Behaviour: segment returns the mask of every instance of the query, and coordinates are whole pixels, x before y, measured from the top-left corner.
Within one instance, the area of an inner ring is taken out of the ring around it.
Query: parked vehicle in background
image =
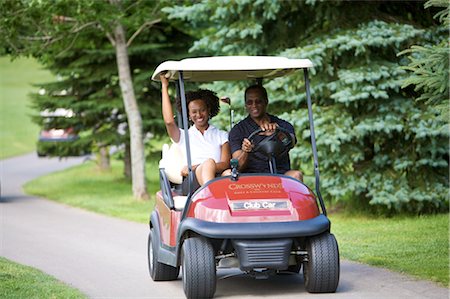
[[[39,157],[52,156],[58,156],[62,157],[67,156],[81,156],[89,153],[82,144],[76,143],[79,139],[78,131],[75,126],[65,127],[60,127],[58,120],[58,118],[70,118],[74,116],[73,110],[59,108],[51,112],[47,110],[41,112],[40,116],[44,118],[44,126],[40,132],[37,143],[37,154]]]

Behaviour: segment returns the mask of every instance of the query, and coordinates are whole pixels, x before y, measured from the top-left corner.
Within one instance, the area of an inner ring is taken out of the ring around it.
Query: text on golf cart
[[[231,184],[229,185],[229,189],[233,190],[242,189],[282,189],[282,183],[275,183],[271,184],[263,183],[254,184]]]

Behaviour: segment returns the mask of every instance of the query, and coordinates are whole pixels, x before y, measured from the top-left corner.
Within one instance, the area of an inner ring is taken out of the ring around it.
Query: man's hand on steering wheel
[[[248,138],[244,139],[242,146],[242,150],[248,153],[253,152],[259,151],[267,155],[281,156],[288,152],[293,147],[295,143],[295,139],[288,130],[275,124],[276,125],[267,123],[265,127],[262,126],[256,130],[251,133]],[[253,138],[257,135],[264,135],[264,137],[257,141]],[[251,144],[251,148],[249,147],[249,143]]]
[[[244,152],[248,153],[252,152],[254,146],[252,142],[249,139],[245,138],[244,138],[242,143],[241,150]]]
[[[267,135],[267,136],[272,134],[278,127],[278,124],[276,123],[267,123],[269,122],[261,124],[260,128],[261,128],[263,132],[270,132],[271,134],[260,134],[263,135]]]
[[[266,122],[268,123],[263,123],[260,127],[261,131],[259,135],[271,136],[275,131],[278,127],[278,123],[272,123]],[[253,142],[246,138],[244,138],[242,143],[241,150],[244,152],[249,153],[253,151],[254,147],[254,146]]]

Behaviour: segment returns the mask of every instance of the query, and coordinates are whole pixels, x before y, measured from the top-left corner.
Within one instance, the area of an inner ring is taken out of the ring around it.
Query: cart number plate
[[[238,211],[241,210],[274,210],[287,209],[288,207],[287,202],[285,201],[265,201],[261,200],[259,201],[240,201],[232,202],[231,205],[232,210]]]

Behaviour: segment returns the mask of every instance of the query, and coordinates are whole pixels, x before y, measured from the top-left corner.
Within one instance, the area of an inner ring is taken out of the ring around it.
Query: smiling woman
[[[165,74],[161,74],[160,78],[162,85],[162,112],[168,135],[174,143],[178,144],[182,149],[191,148],[192,161],[188,160],[180,173],[184,178],[182,184],[182,193],[185,195],[195,190],[221,173],[229,167],[229,161],[231,157],[228,141],[228,134],[224,131],[220,130],[209,124],[209,119],[215,116],[219,111],[219,99],[214,92],[207,90],[200,90],[186,93],[186,103],[188,110],[188,115],[192,126],[186,131],[178,127],[174,119],[172,107],[168,91],[169,82]],[[177,105],[181,113],[181,102],[179,99]],[[193,178],[188,177],[190,170],[194,173]],[[188,169],[188,164],[192,165],[192,170]],[[188,153],[185,157],[191,157]],[[192,182],[191,187],[189,182]]]
[[[28,95],[29,93],[39,91],[33,84],[42,83],[46,81],[50,81],[54,77],[33,59],[22,58],[11,61],[11,57],[0,57],[0,88],[1,92],[0,101],[0,159],[3,159],[14,156],[27,153],[35,150],[39,128],[32,122],[30,117],[33,113]]]

